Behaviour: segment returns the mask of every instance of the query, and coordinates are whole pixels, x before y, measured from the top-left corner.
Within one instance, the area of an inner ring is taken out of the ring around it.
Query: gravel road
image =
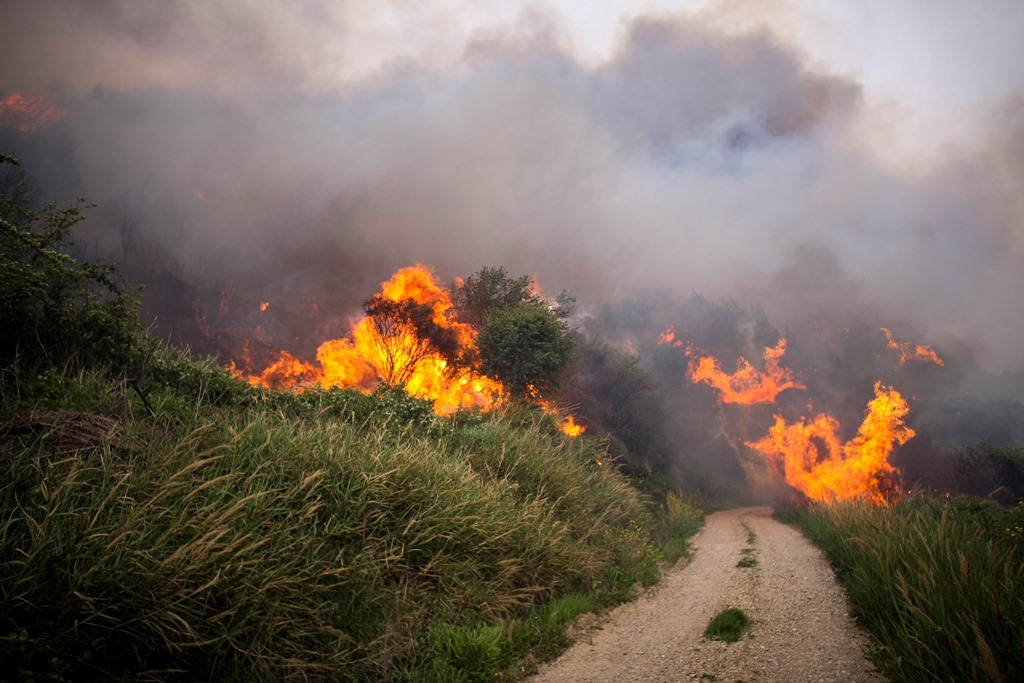
[[[720,683],[808,683],[813,682],[884,683],[884,679],[861,653],[865,640],[849,617],[845,597],[823,555],[797,531],[772,519],[770,507],[731,510],[710,515],[703,530],[694,539],[695,553],[691,561],[668,572],[657,587],[637,601],[614,609],[599,625],[581,636],[562,657],[542,667],[531,683],[603,683],[716,681]],[[713,616],[727,607],[739,607],[753,622],[743,639],[733,644],[704,640],[702,633]],[[743,557],[756,557],[757,565],[750,569],[735,566]]]

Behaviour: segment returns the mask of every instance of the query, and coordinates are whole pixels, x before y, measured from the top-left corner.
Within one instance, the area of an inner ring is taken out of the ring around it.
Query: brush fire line
[[[437,415],[448,416],[461,409],[493,410],[507,401],[505,389],[499,381],[481,374],[471,367],[450,368],[447,360],[431,350],[431,346],[408,325],[397,324],[383,331],[368,315],[354,324],[350,336],[324,341],[316,351],[316,363],[305,361],[284,350],[278,351],[273,361],[258,373],[246,362],[233,362],[227,367],[237,376],[256,386],[280,390],[301,391],[308,388],[348,388],[370,393],[383,382],[394,385],[402,384],[409,395],[430,400]],[[452,296],[436,279],[428,267],[419,264],[399,270],[381,285],[380,299],[397,304],[409,301],[429,307],[432,322],[445,331],[453,335],[461,352],[468,355],[476,348],[476,332],[472,326],[452,319]],[[563,432],[572,437],[578,436],[586,429],[545,401],[540,407],[556,417]]]
[[[874,388],[875,396],[867,405],[864,418],[855,437],[845,442],[840,439],[841,426],[838,420],[824,412],[789,423],[781,414],[775,414],[774,423],[763,438],[743,443],[761,457],[767,465],[782,473],[786,483],[812,501],[830,503],[843,500],[862,499],[881,504],[886,503],[886,492],[891,490],[896,470],[888,460],[894,447],[906,443],[916,433],[903,423],[910,407],[899,392],[876,381]],[[706,384],[719,391],[719,403],[741,405],[774,404],[778,395],[789,389],[806,389],[805,385],[795,380],[791,369],[782,367],[781,362],[786,350],[786,339],[780,339],[774,347],[765,347],[763,369],[757,369],[741,355],[734,373],[725,373],[714,356],[704,355],[689,361],[687,376],[693,382]],[[890,348],[900,352],[901,364],[913,359],[943,363],[930,347],[895,341],[884,327]],[[658,337],[658,344],[677,348],[682,346],[673,325]],[[687,346],[686,356],[695,355],[691,347]]]

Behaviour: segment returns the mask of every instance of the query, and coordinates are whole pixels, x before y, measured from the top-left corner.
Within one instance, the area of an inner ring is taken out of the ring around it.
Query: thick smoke
[[[487,27],[475,3],[457,0],[422,3],[386,2],[216,3],[49,0],[6,4],[1,34],[0,97],[15,91],[47,93],[68,112],[60,122],[31,133],[0,127],[0,150],[21,156],[45,198],[86,197],[99,205],[83,227],[83,248],[151,282],[148,304],[165,334],[190,341],[196,318],[267,300],[278,317],[262,334],[309,347],[344,328],[363,300],[396,268],[420,261],[447,279],[493,265],[537,276],[547,290],[573,290],[584,314],[627,307],[638,292],[667,291],[678,302],[693,292],[763,308],[764,324],[756,334],[720,334],[726,365],[774,343],[765,329],[791,336],[793,363],[813,367],[834,387],[855,377],[861,410],[872,380],[841,355],[862,353],[849,335],[864,334],[873,349],[882,325],[955,356],[954,368],[925,388],[948,397],[966,393],[1021,400],[1024,365],[1024,206],[1018,193],[1024,179],[1024,118],[1010,99],[972,148],[937,152],[939,162],[907,172],[883,163],[861,142],[874,114],[864,104],[864,88],[854,76],[831,72],[766,29],[730,34],[694,15],[638,17],[625,25],[616,51],[602,63],[581,62],[557,21],[537,11],[504,28]],[[676,323],[700,341],[700,317],[673,318],[668,309],[645,333]],[[1005,373],[1002,380],[981,373],[979,367]]]

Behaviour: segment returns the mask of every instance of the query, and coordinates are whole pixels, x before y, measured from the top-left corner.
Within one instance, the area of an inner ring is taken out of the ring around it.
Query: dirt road
[[[849,617],[843,593],[822,554],[798,532],[770,518],[770,508],[743,508],[709,515],[704,529],[694,538],[695,554],[689,563],[668,573],[649,595],[615,610],[595,628],[584,634],[561,658],[543,667],[530,683],[609,683],[703,681],[759,683],[800,683],[815,682],[878,683],[884,681],[862,654],[863,639]],[[741,641],[733,644],[704,640],[702,633],[713,616],[729,606],[743,609],[754,622]],[[755,567],[736,567],[746,557],[757,559]]]

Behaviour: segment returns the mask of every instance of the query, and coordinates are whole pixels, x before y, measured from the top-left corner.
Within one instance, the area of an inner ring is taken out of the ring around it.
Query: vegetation
[[[963,487],[969,491],[972,489],[980,495],[992,498],[1011,505],[1016,501],[1024,500],[1024,448],[998,447],[985,442],[974,448],[966,449],[960,453],[957,465],[957,475]]]
[[[460,284],[453,288],[453,304],[456,316],[460,321],[471,325],[478,330],[482,329],[488,315],[493,311],[522,304],[543,304],[542,300],[531,291],[531,281],[529,276],[511,277],[504,267],[486,267],[468,277]]]
[[[572,359],[576,341],[565,323],[576,301],[569,293],[563,292],[554,306],[533,291],[529,276],[511,277],[505,269],[486,267],[468,277],[453,289],[453,305],[457,319],[472,326],[478,332],[477,347],[481,371],[502,383],[512,396],[523,398],[552,395],[558,388]]]
[[[886,508],[853,503],[831,506],[817,506],[798,516],[798,524],[826,553],[846,587],[854,613],[876,639],[879,665],[897,681],[1024,681],[1022,646],[1024,642],[1024,503],[1010,509],[979,498],[936,499],[915,495]]]
[[[535,393],[546,396],[558,387],[564,372],[572,359],[573,341],[566,333],[555,314],[545,304],[521,303],[493,311],[488,315],[477,341],[481,359],[481,368],[484,373],[499,380],[512,395],[525,397]]]
[[[727,608],[716,615],[709,623],[704,632],[704,637],[710,640],[718,640],[730,643],[738,642],[750,624],[750,618],[739,608]]]
[[[543,415],[513,414],[471,421],[464,426],[392,421],[386,402],[360,415],[363,396],[339,392],[321,396],[319,412],[273,396],[267,405],[213,411],[165,391],[148,396],[157,416],[149,417],[133,394],[118,395],[118,384],[89,375],[59,380],[74,391],[44,411],[17,411],[4,422],[3,548],[0,657],[11,676],[54,674],[75,680],[178,671],[190,678],[264,680],[342,670],[356,680],[400,679],[417,671],[418,680],[447,680],[443,661],[459,666],[479,647],[480,634],[513,632],[513,640],[500,639],[496,656],[473,655],[489,677],[537,644],[545,647],[573,611],[545,612],[544,603],[577,595],[590,610],[631,597],[636,583],[656,580],[660,553],[650,540],[654,522],[642,498],[617,473],[597,465],[596,443],[561,437]],[[6,396],[20,406],[37,404],[28,396]],[[347,412],[357,419],[324,419]]]
[[[134,301],[105,266],[83,267],[61,250],[77,213],[31,209],[25,203],[4,213],[0,299],[18,325],[5,329],[0,387],[0,680],[96,680],[125,679],[246,680],[308,679],[462,681],[508,680],[567,645],[566,626],[574,617],[634,597],[637,585],[653,584],[665,559],[680,557],[704,513],[676,494],[644,495],[607,460],[607,442],[594,438],[567,439],[543,411],[519,405],[495,414],[459,413],[449,420],[436,417],[429,404],[388,385],[372,395],[340,390],[293,393],[257,390],[233,378],[214,363],[162,348],[141,334]]]
[[[0,364],[9,365],[17,359],[21,367],[38,367],[60,363],[77,365],[104,364],[135,370],[140,359],[140,322],[137,315],[138,297],[129,292],[109,264],[81,263],[68,255],[71,229],[85,217],[84,212],[90,205],[82,200],[70,207],[36,206],[23,180],[0,195],[0,327]],[[17,165],[17,160],[0,154],[0,166]]]
[[[758,564],[758,560],[752,556],[748,555],[743,557],[737,562],[736,567],[739,568],[755,568]]]
[[[417,303],[413,298],[396,301],[378,294],[364,303],[363,307],[370,324],[368,328],[376,343],[375,348],[379,349],[381,378],[388,385],[399,385],[408,381],[419,363],[428,357],[439,357],[453,364],[458,364],[460,345],[455,331],[436,322],[433,309],[430,305]]]

